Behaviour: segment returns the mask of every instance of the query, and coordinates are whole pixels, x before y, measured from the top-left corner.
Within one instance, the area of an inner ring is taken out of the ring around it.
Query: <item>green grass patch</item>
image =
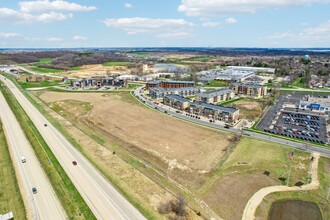
[[[209,62],[208,61],[216,59],[218,57],[195,57],[190,60],[205,62]]]
[[[53,58],[42,58],[38,60],[40,61],[32,64],[33,66],[37,66],[42,65],[51,64],[53,60]]]
[[[73,70],[71,71],[77,70],[81,70],[83,68],[80,66],[75,66],[77,67],[72,67],[68,70]]]
[[[60,80],[55,80],[53,81],[49,81],[33,82],[19,82],[19,85],[24,89],[30,88],[47,87],[60,85],[62,84],[58,84],[62,81]]]
[[[107,62],[102,64],[105,66],[126,66],[132,63],[130,62]]]
[[[15,172],[10,155],[8,148],[1,121],[0,122],[0,181],[0,214],[4,214],[9,212],[13,212],[15,219],[27,219],[26,216],[25,208],[21,194],[18,185]]]
[[[213,81],[208,82],[203,85],[206,87],[227,87],[229,86],[229,82],[221,81],[217,80],[213,80]]]
[[[259,172],[268,171],[275,178],[277,179],[282,177],[287,179],[290,166],[292,170],[290,177],[289,185],[293,187],[295,183],[300,181],[304,182],[306,180],[308,168],[309,166],[310,154],[302,151],[293,149],[288,147],[284,147],[278,144],[252,138],[245,137],[239,142],[234,151],[229,157],[227,161],[224,164],[222,168],[224,172],[239,171],[240,173],[245,172],[249,173],[252,172],[261,171]],[[289,159],[289,153],[294,151],[294,159],[292,160]],[[243,166],[239,165],[243,162],[247,164]],[[284,185],[287,182],[283,182]]]
[[[11,93],[5,86],[0,88],[3,93],[8,103],[20,124],[36,154],[40,163],[43,168],[53,187],[61,203],[67,214],[70,219],[96,219],[95,217],[77,190],[65,172],[33,123],[18,102]]]
[[[325,94],[330,95],[330,91],[321,91],[317,90],[319,91],[307,90],[289,90],[281,89],[280,92],[283,93],[293,93],[291,92],[298,93],[313,94]]]
[[[302,77],[296,77],[298,78],[294,81],[293,81],[291,85],[294,86],[302,88],[308,88],[308,87],[304,82],[303,84]]]

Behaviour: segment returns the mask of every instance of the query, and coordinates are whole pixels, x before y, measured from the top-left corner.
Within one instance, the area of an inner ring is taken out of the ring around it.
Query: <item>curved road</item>
[[[32,219],[42,219],[57,220],[66,219],[66,214],[61,205],[45,173],[44,173],[34,152],[23,132],[18,122],[10,108],[1,92],[0,93],[0,116],[4,129],[11,154],[14,160],[16,172],[20,181],[20,188],[23,184],[23,196],[28,209],[28,215],[31,214]],[[37,193],[33,195],[32,190],[33,186],[37,189]],[[26,157],[26,162],[22,164],[22,156]]]
[[[54,127],[47,120],[27,99],[10,80],[5,80],[4,76],[0,76],[2,80],[11,91],[20,104],[24,109],[37,128],[44,139],[71,180],[94,214],[97,219],[107,219],[115,220],[119,219],[132,220],[141,220],[146,218],[121,195],[85,157]],[[74,166],[71,161],[77,161],[78,165]],[[44,128],[44,124],[49,125]]]

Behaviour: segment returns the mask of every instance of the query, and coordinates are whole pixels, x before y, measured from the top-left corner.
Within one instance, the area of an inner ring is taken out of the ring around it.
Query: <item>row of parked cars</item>
[[[317,143],[325,144],[325,142],[323,140],[319,139],[320,137],[318,133],[316,134],[311,132],[305,131],[299,131],[297,130],[295,131],[292,129],[283,128],[283,132],[279,131],[279,128],[275,127],[275,129],[264,129],[265,132],[268,132],[273,134],[280,135],[288,137],[312,142]]]

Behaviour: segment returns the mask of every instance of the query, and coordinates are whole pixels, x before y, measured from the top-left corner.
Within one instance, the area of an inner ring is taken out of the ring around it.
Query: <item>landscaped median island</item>
[[[94,215],[89,208],[71,181],[59,163],[38,131],[23,109],[17,101],[9,90],[5,87],[1,87],[0,90],[3,94],[21,126],[36,154],[38,159],[50,181],[53,187],[55,192],[67,214],[70,219],[96,219]]]
[[[25,208],[19,188],[15,172],[10,155],[4,132],[1,121],[0,119],[0,215],[8,213],[13,212],[15,219],[27,219],[26,216]]]

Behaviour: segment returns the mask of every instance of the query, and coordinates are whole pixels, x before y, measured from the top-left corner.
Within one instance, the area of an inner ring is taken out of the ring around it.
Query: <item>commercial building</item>
[[[193,114],[203,116],[217,120],[228,122],[235,122],[238,120],[239,116],[239,110],[235,108],[231,107],[227,107],[218,105],[214,105],[206,103],[200,102],[191,102],[188,111]]]
[[[299,106],[299,108],[304,110],[308,109],[311,111],[324,112],[322,113],[329,112],[330,112],[330,96],[326,95],[322,95],[317,96],[308,96],[306,100],[304,100],[300,101]]]
[[[126,87],[127,85],[127,80],[122,79],[118,79],[111,77],[96,77],[94,78],[90,78],[76,79],[71,81],[71,86],[75,88],[99,88],[103,86],[107,86]]]
[[[146,90],[149,90],[151,88],[166,88],[164,89],[173,88],[179,88],[190,87],[194,87],[195,85],[196,84],[192,81],[174,81],[168,80],[170,81],[155,80],[157,81],[151,81],[146,83]]]
[[[175,108],[181,110],[185,110],[189,107],[190,101],[190,99],[184,98],[178,95],[174,94],[171,94],[164,97],[163,102],[164,104],[169,106],[173,108]]]
[[[195,100],[198,102],[212,103],[213,104],[224,101],[234,98],[235,94],[233,90],[232,89],[222,88],[224,89],[219,89],[212,91],[201,93],[196,95]]]
[[[192,87],[174,88],[166,88],[168,89],[162,88],[161,87],[155,88],[151,87],[149,90],[149,96],[154,99],[160,98],[164,98],[166,95],[175,94],[186,97],[189,96],[195,95],[201,92],[201,89],[198,87]]]
[[[261,98],[267,95],[267,87],[265,86],[260,85],[256,84],[248,83],[235,82],[237,83],[232,83],[231,85],[236,95],[244,95],[253,98]]]

